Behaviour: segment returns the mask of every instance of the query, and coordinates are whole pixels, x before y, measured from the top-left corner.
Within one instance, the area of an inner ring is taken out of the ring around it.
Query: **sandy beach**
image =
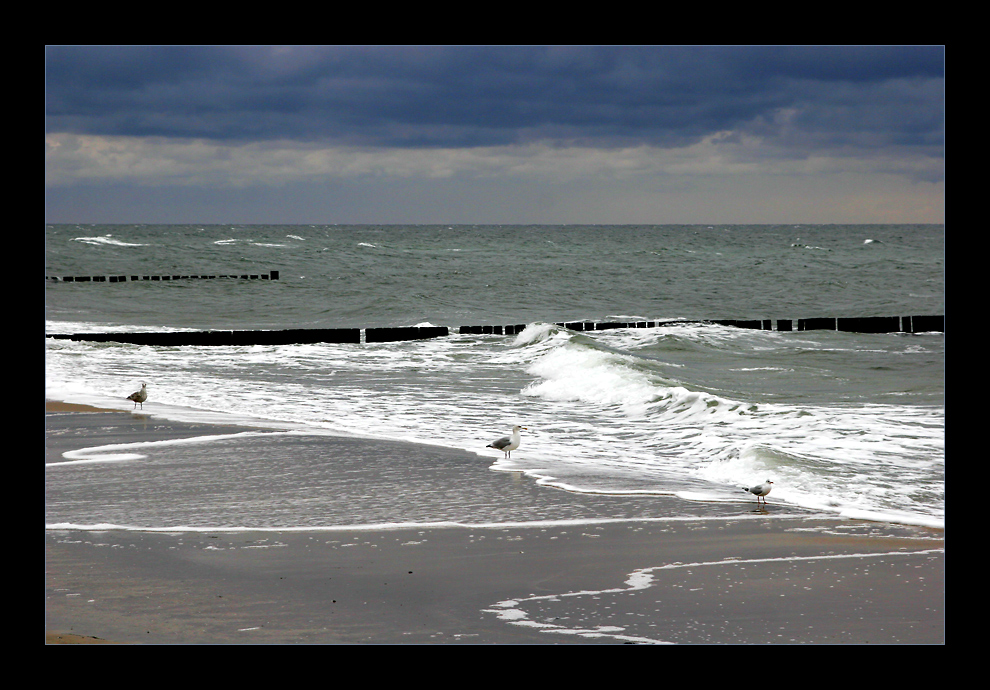
[[[942,530],[820,517],[773,517],[771,504],[768,515],[747,511],[709,518],[552,525],[183,533],[46,529],[45,538],[45,643],[253,644],[944,644],[944,534]],[[151,416],[46,402],[46,463],[99,433],[98,444],[202,434],[202,427],[160,421]]]

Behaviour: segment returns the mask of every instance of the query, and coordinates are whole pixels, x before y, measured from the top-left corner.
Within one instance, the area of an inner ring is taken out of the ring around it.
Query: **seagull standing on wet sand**
[[[526,428],[519,425],[513,426],[511,436],[506,436],[494,441],[486,447],[493,448],[504,452],[504,459],[511,458],[511,451],[519,447],[521,440],[519,431]]]
[[[145,383],[142,383],[141,390],[133,393],[127,397],[127,399],[135,402],[134,407],[136,408],[138,404],[141,404],[141,409],[143,409],[143,402],[146,401],[148,396]]]
[[[760,502],[760,498],[764,496],[763,501],[764,505],[766,502],[765,496],[771,491],[771,485],[774,483],[768,479],[764,483],[748,488],[743,488],[743,490],[756,495],[758,498],[758,505]]]

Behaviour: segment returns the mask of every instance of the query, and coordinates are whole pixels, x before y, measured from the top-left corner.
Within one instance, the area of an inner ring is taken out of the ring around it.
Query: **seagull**
[[[763,503],[766,503],[765,497],[771,490],[771,485],[773,482],[768,479],[764,483],[748,488],[743,488],[743,490],[756,495],[758,498],[758,503],[760,502],[760,498],[763,497]]]
[[[494,441],[486,447],[493,448],[504,452],[504,458],[511,458],[511,451],[519,447],[521,440],[519,430],[527,428],[518,425],[513,426],[511,437],[506,436]]]
[[[146,401],[148,396],[145,383],[142,384],[141,390],[133,393],[126,398],[129,400],[134,401],[135,405],[134,404],[135,409],[140,403],[143,410],[143,402]]]

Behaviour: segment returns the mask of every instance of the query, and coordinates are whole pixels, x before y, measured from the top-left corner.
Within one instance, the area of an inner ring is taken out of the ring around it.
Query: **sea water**
[[[607,517],[648,518],[654,497],[688,517],[709,506],[737,506],[756,500],[739,489],[773,479],[772,504],[812,513],[944,527],[944,332],[856,334],[832,330],[754,330],[710,323],[719,319],[786,319],[944,314],[944,226],[46,226],[46,276],[256,274],[279,270],[278,281],[229,279],[88,283],[46,282],[46,332],[288,329],[436,325],[451,328],[446,338],[384,343],[162,347],[46,338],[46,398],[131,410],[127,395],[148,383],[147,414],[176,420],[253,425],[257,431],[71,452],[46,470],[47,524],[284,528],[387,524],[480,523],[594,518],[605,499]],[[320,443],[329,437],[424,443],[477,456],[436,456],[431,467],[402,459],[401,445],[368,453],[360,443],[329,459]],[[660,327],[577,332],[559,324],[580,321],[664,321]],[[523,444],[507,458],[485,445],[523,424]],[[459,333],[460,326],[526,324],[512,336]]]

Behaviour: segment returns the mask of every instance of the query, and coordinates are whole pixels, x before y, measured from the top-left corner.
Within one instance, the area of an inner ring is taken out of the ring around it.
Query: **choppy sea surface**
[[[450,327],[449,337],[386,343],[164,347],[46,338],[46,398],[131,411],[126,396],[146,382],[150,393],[142,413],[163,419],[255,425],[260,431],[71,451],[46,468],[46,523],[51,526],[108,524],[138,528],[323,527],[375,524],[572,520],[575,508],[543,496],[594,496],[615,501],[615,515],[648,517],[651,496],[672,497],[688,516],[705,506],[743,506],[756,500],[739,489],[772,479],[771,508],[944,527],[944,332],[886,333],[756,330],[700,322],[704,320],[941,315],[944,308],[944,226],[250,226],[46,225],[46,276],[279,273],[279,280],[193,280],[86,283],[45,281],[46,332],[249,330],[433,325]],[[328,457],[320,440],[330,437],[409,441],[478,454],[474,463],[438,459],[433,467],[358,451]],[[659,327],[577,332],[558,324],[580,321],[684,321]],[[523,424],[523,444],[507,458],[485,445]],[[460,326],[527,324],[512,336],[459,333]],[[489,500],[499,486],[522,477],[526,487],[511,502]]]

